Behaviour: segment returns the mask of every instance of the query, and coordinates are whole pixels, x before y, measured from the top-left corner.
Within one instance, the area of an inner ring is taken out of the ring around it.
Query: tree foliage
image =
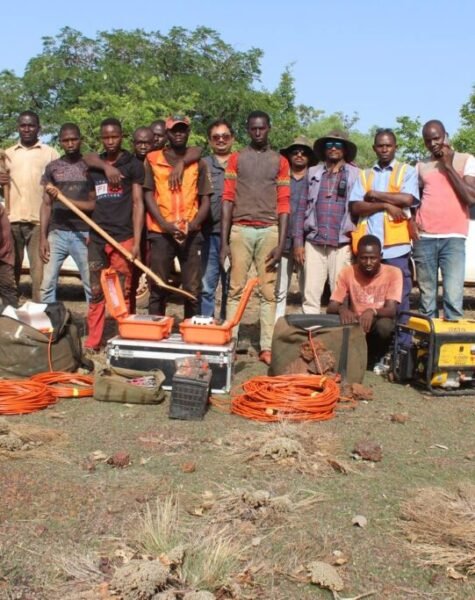
[[[460,112],[462,126],[453,138],[454,147],[461,152],[467,152],[475,156],[475,86],[474,86],[468,102],[462,105]]]

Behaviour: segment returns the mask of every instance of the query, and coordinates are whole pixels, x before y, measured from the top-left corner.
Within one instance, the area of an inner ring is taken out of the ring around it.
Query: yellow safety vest
[[[384,213],[384,242],[383,247],[387,247],[404,244],[409,244],[411,239],[409,229],[409,223],[407,219],[397,222],[392,219],[386,210]],[[399,193],[402,186],[403,180],[407,167],[404,163],[395,162],[393,168],[386,191],[390,193]],[[361,217],[355,229],[352,233],[352,252],[356,254],[359,240],[367,233],[367,225],[368,217]],[[371,191],[374,179],[374,172],[372,168],[366,170],[362,170],[360,175],[363,187],[366,192]]]

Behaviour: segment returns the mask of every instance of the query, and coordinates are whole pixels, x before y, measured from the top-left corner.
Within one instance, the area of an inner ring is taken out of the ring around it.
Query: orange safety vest
[[[198,190],[198,183],[199,167],[197,162],[185,167],[181,187],[176,191],[172,192],[169,187],[168,179],[173,167],[167,162],[163,150],[158,150],[148,154],[146,160],[148,160],[153,173],[155,188],[155,200],[163,217],[167,221],[176,223],[179,228],[185,230],[189,222],[193,220],[199,209]],[[163,233],[163,230],[151,215],[147,213],[147,230]]]
[[[410,244],[411,240],[409,229],[409,216],[404,220],[398,222],[394,221],[387,211],[384,211],[384,242],[383,247],[387,247],[404,244]],[[396,161],[393,166],[393,170],[389,179],[388,186],[386,191],[390,193],[399,193],[401,188],[407,165]],[[355,229],[351,234],[352,238],[352,252],[356,254],[359,240],[367,233],[367,225],[368,217],[361,217]],[[362,170],[360,175],[363,187],[366,192],[371,191],[374,179],[374,172],[372,168],[366,170]]]

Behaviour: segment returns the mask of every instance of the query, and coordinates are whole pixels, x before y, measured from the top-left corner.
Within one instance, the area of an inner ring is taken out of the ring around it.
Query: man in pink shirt
[[[416,214],[416,238],[413,253],[421,295],[421,312],[430,317],[437,317],[438,270],[441,270],[443,290],[443,311],[445,319],[456,320],[463,317],[463,297],[465,254],[465,240],[468,234],[469,218],[469,207],[475,203],[475,159],[472,155],[455,152],[450,146],[444,126],[439,120],[430,120],[424,126],[422,132],[425,145],[431,154],[430,158],[417,164],[420,187],[422,191],[421,202]]]
[[[373,235],[365,235],[359,240],[355,264],[346,267],[341,271],[327,309],[327,314],[338,314],[343,325],[354,323],[358,322],[366,335],[368,347],[368,366],[373,367],[387,352],[394,332],[397,309],[402,297],[402,273],[399,268],[381,263],[382,249],[380,239]]]

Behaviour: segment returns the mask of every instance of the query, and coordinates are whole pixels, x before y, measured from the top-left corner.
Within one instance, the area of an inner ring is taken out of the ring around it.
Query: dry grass
[[[180,512],[178,502],[176,497],[172,495],[168,495],[163,499],[157,498],[155,505],[153,508],[147,503],[144,514],[140,516],[135,534],[135,541],[141,550],[153,556],[158,556],[163,553],[167,554],[183,542],[183,526],[180,522]]]
[[[419,490],[410,500],[406,501],[402,507],[403,529],[411,543],[411,547],[418,557],[420,563],[426,566],[433,566],[456,569],[470,575],[475,574],[475,484],[469,483],[464,483],[459,485],[455,493],[450,493],[443,489],[435,488],[427,488]]]
[[[87,582],[87,584],[98,583],[103,580],[104,575],[98,568],[99,561],[96,554],[81,551],[74,547],[67,547],[53,553],[53,562],[57,567],[68,579],[80,582]]]
[[[232,575],[238,573],[239,561],[245,550],[240,544],[232,533],[230,528],[226,527],[221,529],[212,528],[197,536],[191,544],[182,568],[182,576],[184,581],[194,588],[213,590],[219,589],[229,583]]]

